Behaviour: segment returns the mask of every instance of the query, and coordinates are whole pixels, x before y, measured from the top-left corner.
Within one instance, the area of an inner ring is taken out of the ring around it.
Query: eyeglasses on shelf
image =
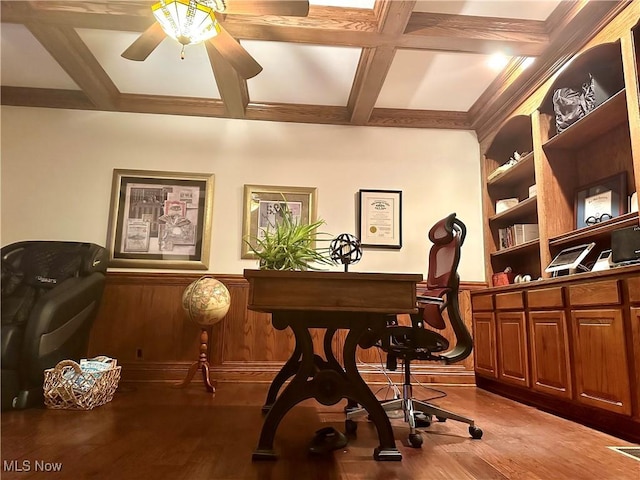
[[[592,225],[612,219],[613,217],[611,214],[605,213],[599,216],[590,216],[585,219],[586,226],[587,225]]]

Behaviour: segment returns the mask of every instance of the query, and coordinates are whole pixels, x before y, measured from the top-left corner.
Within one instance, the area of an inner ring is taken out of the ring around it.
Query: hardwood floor
[[[504,479],[561,480],[565,479],[636,480],[640,479],[640,461],[614,451],[608,446],[635,446],[630,443],[472,387],[438,387],[448,394],[433,403],[474,418],[485,434],[480,441],[468,437],[467,426],[456,422],[435,423],[424,431],[422,449],[407,447],[407,428],[400,419],[393,421],[398,448],[403,454],[402,462],[377,462],[372,459],[373,448],[378,445],[375,429],[363,416],[356,434],[345,448],[324,456],[313,456],[308,453],[309,442],[317,429],[328,426],[344,431],[342,403],[329,407],[308,401],[295,408],[283,419],[274,441],[280,459],[274,462],[251,462],[251,455],[256,445],[262,422],[261,406],[267,391],[267,384],[218,383],[216,395],[207,394],[201,383],[194,383],[183,390],[164,385],[122,384],[111,403],[90,411],[64,411],[37,409],[1,413],[2,479],[58,478],[65,479],[189,479],[325,480],[330,479],[367,480],[382,479],[431,480]],[[421,399],[438,395],[417,386],[413,393]]]

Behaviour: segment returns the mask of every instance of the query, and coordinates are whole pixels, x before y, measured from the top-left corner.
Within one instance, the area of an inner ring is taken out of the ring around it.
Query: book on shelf
[[[515,224],[505,228],[501,228],[498,230],[499,242],[499,250],[516,246],[539,238],[539,231],[538,224]]]

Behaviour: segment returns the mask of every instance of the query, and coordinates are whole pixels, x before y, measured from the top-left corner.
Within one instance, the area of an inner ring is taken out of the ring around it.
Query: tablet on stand
[[[544,271],[548,273],[553,273],[553,277],[569,274],[573,274],[579,271],[590,271],[580,263],[596,245],[593,241],[592,243],[579,245],[565,249],[558,253]]]

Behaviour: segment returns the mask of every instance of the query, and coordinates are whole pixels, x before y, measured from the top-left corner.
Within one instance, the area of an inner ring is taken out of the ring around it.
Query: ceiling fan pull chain
[[[182,45],[181,53],[180,56],[183,61],[185,57],[185,45]]]

